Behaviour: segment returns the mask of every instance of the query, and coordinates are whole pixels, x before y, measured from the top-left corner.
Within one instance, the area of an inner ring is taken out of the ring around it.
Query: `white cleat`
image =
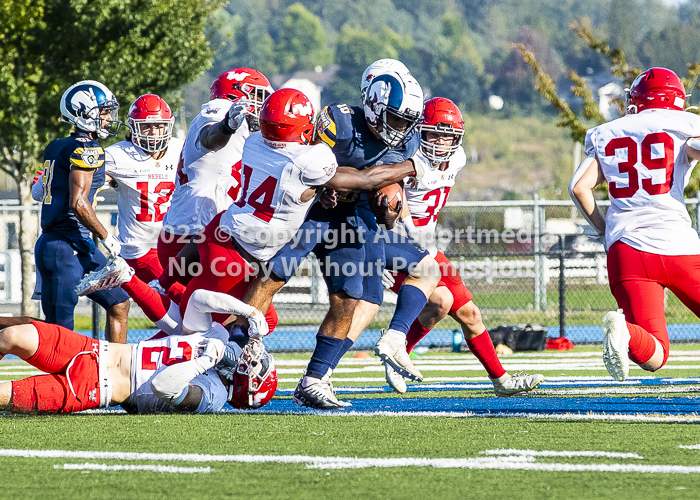
[[[167,296],[168,294],[167,290],[164,289],[159,282],[157,278],[148,283],[148,286],[155,290],[157,292],[161,295]]]
[[[322,410],[338,410],[345,409],[352,404],[339,401],[334,394],[325,376],[321,379],[304,375],[294,392],[292,401],[300,406],[305,406]]]
[[[87,295],[94,292],[116,288],[130,281],[134,274],[134,270],[129,266],[123,258],[117,256],[110,259],[103,268],[92,272],[85,275],[76,287],[76,293],[80,296]]]
[[[396,392],[402,394],[407,393],[407,387],[406,382],[404,377],[400,375],[397,371],[392,368],[390,364],[386,363],[384,364],[385,370],[385,376],[389,386]]]
[[[413,364],[406,350],[406,336],[402,333],[398,331],[389,329],[390,330],[382,330],[382,336],[374,347],[375,354],[380,357],[384,364],[389,364],[399,374],[405,378],[418,381],[422,381],[423,377],[421,373]]]
[[[327,372],[321,380],[329,386],[331,391],[336,396],[336,392],[331,379],[332,375],[332,370],[330,367]],[[353,405],[349,402],[338,400],[338,403],[346,407]],[[336,398],[337,400],[337,395]]]
[[[546,378],[541,374],[536,374],[530,375],[522,372],[518,372],[513,375],[507,373],[496,379],[490,379],[494,387],[494,393],[499,397],[503,397],[512,396],[521,393],[531,391],[541,383]]]
[[[607,370],[612,377],[618,381],[623,381],[629,376],[629,349],[630,335],[622,309],[615,311],[611,311],[605,314],[602,324],[604,337],[603,342],[603,360]]]

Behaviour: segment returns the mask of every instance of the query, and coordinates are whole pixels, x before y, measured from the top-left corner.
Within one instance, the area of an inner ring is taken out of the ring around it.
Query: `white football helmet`
[[[410,75],[403,75],[393,72],[375,76],[370,82],[363,101],[366,123],[375,130],[389,147],[399,147],[409,138],[415,127],[421,119],[423,108],[423,92],[418,82]]]
[[[377,75],[393,72],[403,75],[411,75],[411,73],[405,65],[399,60],[389,58],[385,58],[376,61],[369,65],[363,73],[360,84],[361,96],[363,103],[364,101],[365,94],[371,80]]]
[[[63,121],[67,122],[86,132],[94,132],[102,139],[117,134],[122,124],[118,119],[118,113],[119,105],[113,93],[105,86],[97,81],[85,80],[75,84],[65,91],[61,99],[60,107]],[[103,115],[106,110],[110,114],[107,116]]]

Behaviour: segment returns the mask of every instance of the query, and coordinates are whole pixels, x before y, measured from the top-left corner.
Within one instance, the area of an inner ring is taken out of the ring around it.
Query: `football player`
[[[415,170],[410,160],[399,166],[383,166],[369,169],[358,175],[354,168],[337,166],[336,159],[330,147],[322,142],[311,145],[314,112],[312,104],[302,92],[292,89],[280,89],[272,94],[263,105],[260,115],[260,131],[253,134],[246,140],[242,161],[242,186],[240,199],[208,224],[197,246],[202,271],[189,282],[181,304],[181,308],[187,307],[187,297],[197,289],[215,290],[238,296],[244,292],[262,268],[282,247],[296,236],[316,196],[317,191],[325,186],[334,189],[377,189],[393,183]],[[263,310],[268,311],[269,301]]]
[[[508,396],[533,389],[545,379],[542,375],[509,375],[501,364],[487,330],[483,323],[480,311],[473,301],[473,295],[466,287],[453,263],[437,249],[435,236],[438,216],[446,202],[457,175],[466,166],[466,156],[461,145],[464,133],[464,121],[459,108],[449,99],[438,97],[426,101],[422,121],[418,128],[421,137],[420,150],[416,158],[425,164],[425,173],[421,180],[409,176],[405,182],[406,205],[401,219],[392,231],[412,236],[440,265],[442,279],[421,313],[411,326],[407,335],[407,352],[411,352],[414,346],[442,319],[448,315],[460,324],[470,351],[477,357],[486,370],[498,396]],[[384,363],[388,384],[399,393],[405,393],[407,389],[404,377],[388,363]],[[387,260],[402,251],[402,246],[389,241],[386,245]],[[407,277],[405,273],[399,273],[391,289],[398,293]]]
[[[174,118],[166,101],[157,95],[147,94],[140,96],[130,107],[127,123],[131,132],[126,140],[110,146],[105,150],[105,165],[108,182],[118,191],[119,237],[122,256],[142,280],[149,282],[159,277],[163,270],[156,250],[158,238],[175,187],[176,171],[184,141],[172,137]],[[182,285],[176,284],[171,288],[175,298],[185,290]]]
[[[326,209],[319,203],[311,209],[307,222],[302,226],[303,236],[285,245],[270,261],[272,274],[270,278],[254,284],[245,294],[243,300],[264,311],[273,294],[294,275],[297,266],[310,251],[314,251],[319,260],[329,292],[330,308],[318,331],[316,347],[304,376],[297,387],[294,400],[299,404],[321,409],[343,408],[348,405],[336,399],[329,379],[333,368],[353,342],[346,338],[352,323],[361,331],[372,318],[383,299],[382,272],[384,265],[384,240],[379,232],[378,223],[390,226],[399,214],[388,210],[386,196],[370,200],[361,191],[373,190],[369,188],[327,186],[339,191],[334,208]],[[320,113],[316,125],[316,140],[330,146],[341,164],[351,166],[357,179],[377,168],[390,168],[397,172],[400,165],[413,164],[410,173],[420,174],[421,164],[411,160],[418,148],[419,139],[413,130],[422,112],[423,96],[420,86],[411,76],[392,73],[374,77],[366,94],[364,109],[343,104],[328,106]],[[393,319],[404,326],[391,331],[392,341],[383,343],[381,355],[400,359],[397,365],[418,378],[420,374],[411,363],[405,350],[405,332],[395,330],[402,327],[406,332],[439,281],[439,267],[426,252],[415,246],[414,261],[408,262],[415,277],[424,278],[419,286],[410,286],[405,289],[406,308]],[[313,239],[313,235],[323,235],[329,228],[331,234],[346,235],[333,241],[323,237]],[[367,306],[357,317],[358,302]]]
[[[258,120],[262,104],[272,91],[270,84],[263,74],[251,68],[235,68],[220,75],[213,83],[210,89],[211,100],[203,105],[201,111],[192,121],[186,137],[170,207],[164,219],[163,228],[158,243],[158,255],[164,271],[159,280],[162,287],[167,291],[177,277],[173,270],[167,270],[170,259],[177,256],[188,241],[201,230],[220,212],[227,209],[237,199],[240,186],[240,162],[244,143],[249,134],[259,129]]]
[[[6,354],[14,354],[48,374],[0,383],[0,410],[21,413],[69,413],[119,404],[130,413],[178,412],[209,413],[220,411],[226,402],[237,408],[257,408],[267,403],[273,396],[277,385],[277,377],[273,359],[258,339],[244,343],[238,339],[229,341],[229,333],[222,325],[212,322],[211,310],[251,316],[262,316],[259,311],[230,297],[203,290],[192,296],[192,305],[182,323],[186,335],[173,335],[129,345],[116,344],[87,337],[62,327],[27,318],[9,318],[10,322],[0,321],[0,325],[16,324],[0,331],[0,358]],[[144,288],[155,294],[147,285],[141,283]]]
[[[116,134],[121,124],[117,119],[119,106],[112,92],[101,83],[87,80],[76,83],[63,93],[60,105],[62,119],[75,127],[70,137],[53,140],[45,149],[42,182],[36,184],[41,190],[41,222],[42,234],[35,244],[35,260],[41,279],[41,295],[42,309],[48,322],[72,329],[74,324],[74,309],[78,301],[74,288],[85,273],[104,267],[106,259],[93,243],[92,234],[97,235],[112,257],[119,254],[121,246],[117,238],[108,233],[95,214],[94,208],[96,192],[105,184],[105,153],[97,139],[103,139]],[[122,289],[92,293],[90,297],[107,311],[105,335],[112,342],[125,342],[129,305],[128,296]]]
[[[693,227],[684,202],[683,190],[700,155],[700,117],[684,111],[686,96],[684,85],[673,71],[663,68],[652,68],[638,75],[628,92],[627,115],[590,129],[585,137],[586,158],[576,170],[569,187],[571,197],[581,213],[606,243],[609,285],[620,309],[606,313],[603,319],[604,350],[603,359],[610,375],[618,381],[628,377],[630,359],[646,371],[655,372],[666,363],[669,353],[669,340],[664,311],[664,289],[668,288],[692,311],[700,317],[700,238]],[[604,217],[598,210],[592,189],[607,180],[611,204]]]

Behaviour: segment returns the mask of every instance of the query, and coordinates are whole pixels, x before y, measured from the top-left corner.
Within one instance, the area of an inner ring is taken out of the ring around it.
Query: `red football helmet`
[[[234,102],[243,99],[250,101],[249,115],[252,115],[255,119],[259,118],[262,105],[273,91],[269,81],[264,75],[255,69],[247,68],[235,68],[220,75],[213,83],[210,88],[210,99],[223,98]]]
[[[137,146],[147,152],[158,152],[167,149],[169,141],[172,136],[174,118],[168,105],[161,97],[153,94],[148,94],[138,97],[129,110],[127,122],[131,132],[131,141]]]
[[[266,351],[262,342],[253,339],[244,348],[238,359],[237,365],[233,375],[233,382],[229,387],[228,402],[232,407],[242,409],[254,409],[262,407],[272,399],[277,389],[278,379],[273,356]]]
[[[260,114],[260,129],[265,142],[269,145],[275,147],[281,147],[288,143],[293,142],[303,144],[311,143],[314,127],[313,123],[314,111],[312,103],[304,93],[294,89],[285,88],[276,91],[265,101]]]
[[[423,113],[423,120],[418,126],[421,136],[421,150],[426,157],[434,163],[440,163],[448,160],[458,149],[461,145],[464,132],[464,123],[462,115],[458,107],[449,98],[435,97],[425,102]],[[435,144],[426,140],[426,132],[449,135],[453,136],[452,144],[447,146]]]
[[[632,114],[637,113],[645,109],[669,109],[683,111],[685,103],[686,95],[684,86],[677,74],[671,70],[659,67],[647,69],[637,76],[628,91],[628,98],[627,113]]]

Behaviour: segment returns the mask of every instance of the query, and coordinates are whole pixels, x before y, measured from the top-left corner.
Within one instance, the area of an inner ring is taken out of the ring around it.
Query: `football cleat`
[[[417,381],[422,381],[423,377],[421,373],[413,364],[406,350],[406,336],[399,331],[388,329],[390,330],[382,330],[382,336],[375,346],[374,351],[377,356],[379,356],[384,364],[389,364],[400,375],[406,378]]]
[[[338,400],[333,392],[331,384],[329,382],[329,374],[328,373],[321,379],[306,375],[302,378],[294,392],[292,401],[298,405],[323,410],[335,410],[344,409],[352,405],[350,403]]]
[[[530,375],[522,372],[518,372],[513,375],[507,373],[496,379],[489,379],[492,381],[494,388],[494,393],[499,397],[505,397],[514,395],[525,392],[529,392],[539,385],[546,378],[541,374],[536,374]]]
[[[161,295],[167,296],[168,292],[161,285],[158,279],[157,278],[148,283],[148,286],[157,292]]]
[[[87,274],[83,277],[76,287],[76,295],[83,296],[94,292],[116,288],[130,281],[134,274],[134,270],[129,266],[123,258],[117,256],[109,260],[106,265],[102,268]]]
[[[390,364],[386,363],[384,364],[385,370],[385,375],[388,385],[396,392],[402,394],[407,392],[407,387],[406,382],[404,377],[400,375],[397,371],[392,368]]]
[[[609,374],[617,381],[623,381],[628,377],[629,371],[629,359],[628,354],[629,348],[630,334],[621,308],[616,311],[611,311],[605,314],[602,325],[604,338],[603,341],[603,361]]]

